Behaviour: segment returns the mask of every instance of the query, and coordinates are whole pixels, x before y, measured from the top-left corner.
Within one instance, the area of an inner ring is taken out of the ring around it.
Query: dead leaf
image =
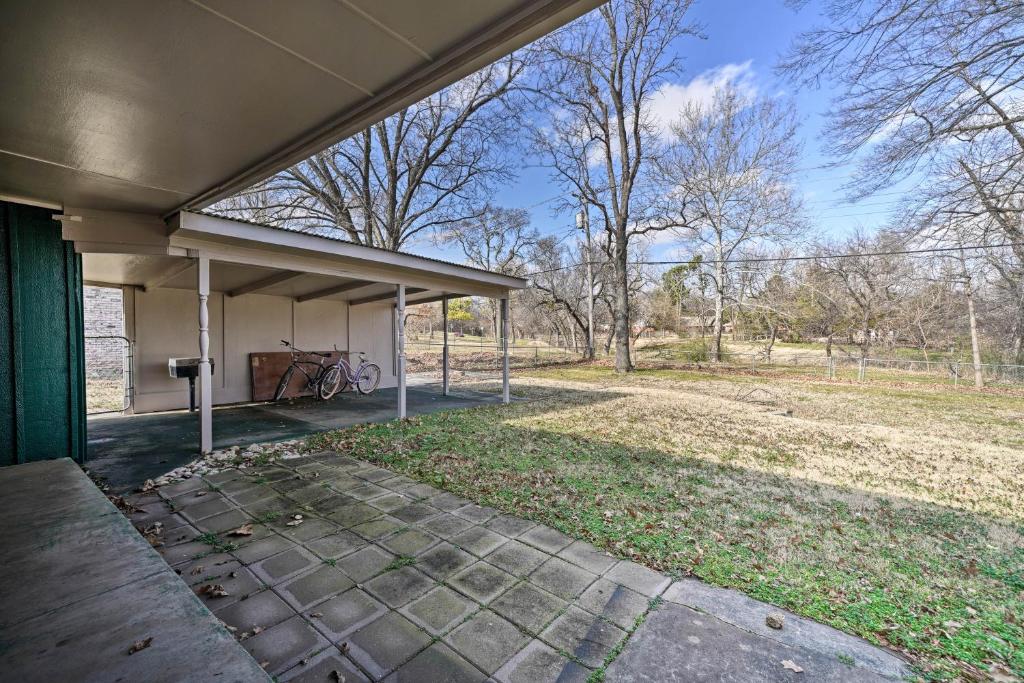
[[[342,642],[339,646],[339,650],[340,650],[342,654],[347,654],[349,650],[349,646],[347,642]]]
[[[196,593],[212,598],[226,597],[230,595],[221,584],[205,584],[198,589]]]
[[[142,640],[134,642],[128,651],[128,654],[131,655],[147,648],[151,645],[153,639],[152,635]]]
[[[341,672],[337,670],[333,670],[330,674],[330,679],[339,683],[345,683],[345,676]]]
[[[802,673],[803,669],[791,660],[783,660],[782,663],[783,668],[790,670],[796,673]]]
[[[228,536],[251,536],[253,533],[253,523],[247,523],[235,529],[228,532]]]
[[[771,613],[766,616],[765,621],[766,625],[773,629],[780,630],[784,627],[784,615],[777,613]]]
[[[310,614],[310,617],[315,618],[322,618],[323,614],[319,612],[315,612]]]
[[[260,667],[264,669],[268,668],[270,666],[270,662],[268,661],[261,661],[259,664]]]
[[[203,566],[195,566],[190,572],[191,575],[194,576],[201,574],[203,572],[204,568]]]

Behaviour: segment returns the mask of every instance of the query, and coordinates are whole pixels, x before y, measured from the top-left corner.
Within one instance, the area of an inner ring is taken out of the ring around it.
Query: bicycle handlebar
[[[286,340],[280,340],[281,344],[291,349],[295,352],[308,355],[314,355],[319,356],[323,358],[330,358],[330,353],[326,354],[318,352],[312,351],[307,351],[300,349],[296,347]]]

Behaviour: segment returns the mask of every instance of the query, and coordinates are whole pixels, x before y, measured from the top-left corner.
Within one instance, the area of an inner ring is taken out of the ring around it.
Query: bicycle
[[[343,357],[339,357],[338,361],[327,369],[319,383],[320,397],[326,401],[339,391],[343,391],[350,385],[354,386],[359,394],[367,395],[373,392],[379,384],[381,373],[379,366],[373,363],[367,362],[365,352],[358,352],[360,364],[355,368]]]
[[[316,397],[320,398],[320,387],[327,372],[331,366],[324,367],[324,362],[329,356],[321,353],[304,351],[294,346],[286,340],[281,340],[281,344],[291,350],[292,358],[289,366],[282,375],[279,381],[274,394],[274,401],[279,401],[283,397],[296,370],[305,375],[307,387],[311,389]],[[303,357],[318,356],[320,361],[304,360],[299,360]],[[309,373],[304,366],[314,366],[313,370]]]
[[[330,355],[317,352],[310,352],[299,349],[286,340],[281,340],[281,344],[292,350],[292,361],[280,379],[274,395],[274,400],[278,401],[282,398],[296,370],[305,375],[307,386],[318,399],[328,400],[351,383],[360,394],[369,394],[379,385],[381,369],[375,364],[366,362],[365,353],[359,351],[360,365],[355,369],[342,357],[334,364],[325,367],[324,362]],[[318,356],[320,361],[300,360],[300,356]],[[311,374],[304,366],[315,366]]]

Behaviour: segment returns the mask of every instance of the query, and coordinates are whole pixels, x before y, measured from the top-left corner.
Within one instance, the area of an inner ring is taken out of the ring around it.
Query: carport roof
[[[159,2],[36,0],[0,3],[0,87],[0,199],[167,217],[180,210],[199,210],[289,166],[490,63],[599,5],[601,0],[303,0],[163,0]]]

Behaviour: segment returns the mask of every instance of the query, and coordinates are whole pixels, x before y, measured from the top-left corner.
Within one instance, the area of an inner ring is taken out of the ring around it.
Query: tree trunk
[[[621,226],[616,229],[616,236],[614,252],[615,290],[613,318],[616,347],[615,373],[626,373],[633,370],[630,353],[629,301],[628,280],[628,247],[625,226]]]
[[[974,304],[972,286],[970,276],[965,277],[965,294],[967,302],[972,349],[972,356],[974,368],[975,388],[980,389],[984,387],[983,372],[981,360],[979,336]]]
[[[724,259],[720,243],[716,255],[715,269],[716,273],[715,282],[715,305],[713,327],[712,354],[712,360],[716,362],[722,362],[722,341],[724,322],[725,274]]]

